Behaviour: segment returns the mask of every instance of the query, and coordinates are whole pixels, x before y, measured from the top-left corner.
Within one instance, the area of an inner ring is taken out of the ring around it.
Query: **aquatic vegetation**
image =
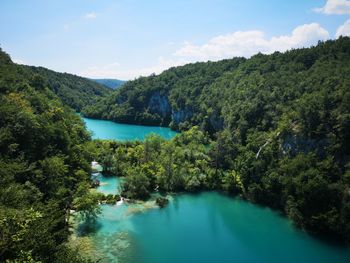
[[[159,208],[155,201],[153,200],[151,200],[147,201],[138,201],[135,203],[128,205],[125,215],[130,216],[134,214],[141,213],[145,212],[151,209],[155,209]]]

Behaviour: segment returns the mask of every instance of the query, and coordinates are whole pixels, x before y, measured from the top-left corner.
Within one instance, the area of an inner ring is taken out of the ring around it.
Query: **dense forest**
[[[168,126],[170,122],[172,127],[176,128],[181,123],[192,118],[200,100],[199,96],[203,91],[204,88],[210,86],[219,77],[223,75],[223,73],[233,71],[246,59],[242,58],[236,58],[231,60],[225,60],[218,62],[213,62],[189,64],[185,66],[181,67],[172,68],[157,76],[142,77],[138,79],[124,83],[122,87],[115,91],[113,95],[99,101],[95,104],[85,107],[82,112],[85,116],[94,118],[111,120],[124,123],[134,123],[139,124]]]
[[[47,86],[52,91],[61,99],[63,103],[69,106],[79,112],[84,106],[94,104],[97,100],[99,98],[107,96],[112,90],[89,79],[66,73],[59,73],[42,67],[38,67],[22,65],[17,65],[11,69],[12,71],[10,75],[3,75],[3,86],[8,81],[13,83],[21,80],[24,78],[30,80],[35,87],[35,81],[42,82],[42,85]]]
[[[73,207],[84,216],[88,217],[93,216],[98,212],[97,199],[89,190],[90,186],[90,167],[91,157],[89,151],[90,138],[80,117],[70,108],[62,103],[60,99],[53,91],[51,84],[65,83],[71,77],[41,69],[32,69],[14,64],[8,55],[0,50],[0,204],[0,262],[83,262],[75,251],[71,250],[66,244],[69,235],[68,222],[69,210]],[[62,79],[53,80],[52,76]],[[37,70],[38,74],[33,74]]]
[[[283,53],[276,52],[271,55],[257,54],[249,59],[237,58],[216,62],[198,63],[170,69],[159,75],[154,75],[128,82],[112,96],[84,109],[83,113],[87,116],[118,121],[158,125],[170,125],[173,129],[190,130],[171,142],[162,142],[157,139],[149,139],[144,144],[120,147],[114,146],[113,157],[119,160],[114,168],[116,173],[126,176],[125,193],[131,197],[146,198],[152,189],[157,188],[166,191],[213,189],[222,189],[242,196],[253,202],[269,206],[282,211],[298,225],[312,233],[336,238],[349,242],[350,238],[350,76],[350,38],[342,37],[337,40],[321,42],[316,47],[293,50]]]
[[[43,78],[45,84],[61,99],[63,103],[71,107],[79,112],[84,106],[90,105],[95,103],[98,98],[105,97],[109,94],[111,90],[103,85],[97,83],[86,78],[81,77],[74,75],[66,73],[58,73],[54,71],[41,67],[25,66],[21,66],[21,74],[25,73],[28,77],[36,74],[42,78]]]

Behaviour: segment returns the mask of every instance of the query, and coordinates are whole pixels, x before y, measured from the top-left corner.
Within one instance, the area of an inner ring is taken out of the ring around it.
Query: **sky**
[[[236,56],[249,57],[259,52],[269,54],[275,51],[285,51],[289,49],[315,45],[319,40],[336,39],[341,35],[350,36],[350,0],[196,0],[0,0],[0,47],[9,54],[16,63],[46,67],[61,72],[66,72],[90,78],[114,78],[126,80],[161,72],[170,67],[198,61],[215,61]]]

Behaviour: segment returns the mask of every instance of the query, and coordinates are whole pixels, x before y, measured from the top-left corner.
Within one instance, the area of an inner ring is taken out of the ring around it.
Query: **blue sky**
[[[239,0],[85,0],[0,0],[0,45],[16,62],[32,65],[42,66],[61,72],[67,72],[94,78],[107,78],[132,79],[141,75],[148,75],[154,72],[159,73],[168,67],[198,61],[216,60],[238,56],[248,57],[258,52],[271,53],[276,50],[283,51],[287,49],[313,45],[319,40],[334,39],[341,35],[350,35],[350,0]]]

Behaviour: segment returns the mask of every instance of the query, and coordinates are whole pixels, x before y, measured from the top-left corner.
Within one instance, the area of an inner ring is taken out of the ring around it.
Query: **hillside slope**
[[[85,116],[103,119],[113,120],[118,122],[133,123],[152,125],[160,125],[167,126],[171,122],[178,124],[194,117],[194,112],[199,109],[199,105],[198,101],[199,97],[214,81],[225,73],[232,71],[246,60],[243,58],[236,58],[231,60],[225,60],[218,62],[211,62],[190,64],[182,67],[171,68],[159,75],[152,75],[148,77],[142,77],[133,81],[128,81],[119,89],[114,92],[112,96],[100,101],[96,104],[84,108],[83,113]]]
[[[170,126],[176,129],[188,127],[192,125],[201,125],[210,130],[217,131],[227,126],[237,125],[232,120],[234,111],[241,111],[243,106],[248,103],[246,110],[258,112],[261,117],[269,106],[271,110],[278,110],[286,106],[306,93],[321,88],[311,80],[327,78],[333,69],[334,64],[347,65],[349,38],[343,38],[336,41],[328,41],[315,47],[289,51],[283,54],[278,52],[271,55],[258,54],[247,60],[243,58],[236,58],[217,62],[197,63],[169,69],[161,74],[144,77],[128,82],[106,99],[100,100],[97,104],[88,106],[83,111],[84,116],[112,120],[118,122]],[[339,81],[345,81],[344,77],[339,77]],[[282,112],[270,113],[276,116]],[[321,74],[317,71],[323,71],[325,75]],[[239,119],[245,119],[241,115]]]
[[[16,80],[24,78],[33,82],[42,82],[42,85],[48,86],[62,101],[64,103],[79,112],[84,106],[94,104],[98,99],[107,95],[112,91],[110,89],[89,79],[66,73],[59,73],[42,67],[38,67],[22,65],[16,65],[13,69],[12,79]],[[9,61],[9,63],[13,63],[7,54]],[[5,54],[1,51],[1,57]],[[3,77],[8,78],[8,75]]]
[[[70,234],[67,222],[67,212],[71,209],[74,198],[79,197],[81,201],[89,197],[89,176],[91,159],[86,148],[90,138],[80,117],[70,108],[62,103],[57,95],[50,90],[39,75],[30,76],[31,69],[12,63],[10,57],[0,49],[0,195],[0,262],[86,262],[78,257],[78,253],[65,245]],[[64,76],[48,72],[49,76]]]

